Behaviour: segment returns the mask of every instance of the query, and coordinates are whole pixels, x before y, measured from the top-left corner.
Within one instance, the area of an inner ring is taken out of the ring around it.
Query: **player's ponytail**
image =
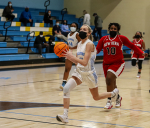
[[[93,38],[92,34],[90,34],[89,38],[93,43]]]

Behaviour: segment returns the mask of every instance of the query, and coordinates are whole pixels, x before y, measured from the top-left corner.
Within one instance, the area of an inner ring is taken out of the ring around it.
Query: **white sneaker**
[[[136,77],[139,78],[141,77],[141,74],[138,73]]]
[[[122,97],[119,97],[116,101],[116,105],[115,106],[116,108],[120,108],[121,107],[121,103]]]
[[[103,108],[106,109],[111,109],[113,107],[112,102],[112,101],[108,99],[105,107]]]
[[[68,117],[64,115],[57,115],[56,117],[57,121],[65,123],[68,123]]]
[[[116,88],[112,91],[114,94],[113,98],[112,96],[111,99],[114,103],[115,102],[116,102],[119,92],[120,91]]]

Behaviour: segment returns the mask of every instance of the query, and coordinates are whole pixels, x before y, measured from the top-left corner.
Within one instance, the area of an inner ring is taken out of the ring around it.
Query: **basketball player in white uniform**
[[[70,91],[74,89],[78,84],[79,86],[82,82],[86,82],[92,95],[94,100],[98,100],[110,97],[115,101],[117,96],[119,92],[117,88],[115,89],[111,92],[107,92],[100,94],[98,92],[97,79],[97,75],[95,70],[94,63],[96,56],[96,49],[93,42],[91,41],[92,39],[92,34],[91,36],[92,30],[88,25],[83,25],[80,30],[79,35],[81,39],[81,40],[78,45],[77,50],[77,57],[76,57],[71,53],[67,51],[66,51],[64,55],[67,59],[71,61],[77,65],[75,70],[74,71],[73,75],[72,73],[72,78],[70,78],[66,84],[63,89],[64,97],[63,96],[64,108],[64,114],[62,115],[57,115],[56,118],[59,121],[64,123],[68,123],[68,113],[70,102]],[[90,40],[88,39],[89,37],[90,39]]]
[[[77,32],[78,26],[78,24],[74,23],[72,23],[70,28],[71,32],[71,33],[68,34],[68,40],[67,41],[69,46],[69,50],[75,57],[76,55],[78,42],[82,41],[81,40],[79,36],[79,33]],[[71,61],[67,59],[66,58],[65,65],[65,69],[64,73],[63,80],[62,84],[60,85],[60,89],[64,89],[63,88],[65,85],[67,81],[69,74],[70,71],[72,66],[72,61]]]

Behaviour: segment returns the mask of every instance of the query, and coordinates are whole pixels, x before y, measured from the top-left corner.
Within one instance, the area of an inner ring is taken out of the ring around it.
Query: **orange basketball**
[[[59,42],[55,45],[54,50],[54,52],[57,56],[62,57],[63,57],[62,53],[63,55],[63,51],[68,50],[69,50],[69,46],[65,43],[63,42]]]

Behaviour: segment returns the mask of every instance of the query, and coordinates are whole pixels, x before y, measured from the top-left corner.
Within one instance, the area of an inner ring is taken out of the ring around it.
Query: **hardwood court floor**
[[[117,84],[120,91],[120,95],[123,97],[122,104],[122,108],[114,108],[109,111],[103,109],[106,103],[106,99],[99,101],[95,101],[93,100],[88,88],[85,84],[83,84],[75,88],[71,93],[71,106],[69,112],[69,123],[65,125],[61,123],[57,122],[55,118],[57,114],[63,114],[62,99],[63,92],[59,88],[60,83],[61,85],[64,69],[64,67],[55,67],[35,69],[24,70],[8,71],[1,71],[0,76],[0,128],[74,128],[78,127],[85,128],[129,128],[127,127],[136,128],[150,128],[150,95],[149,91],[150,87],[150,78],[149,74],[150,70],[149,60],[145,60],[143,64],[142,77],[139,79],[136,78],[137,72],[137,68],[131,66],[130,61],[126,62],[126,66],[124,71],[121,76],[117,80]],[[98,76],[99,84],[99,92],[106,92],[105,80],[102,68],[102,64],[97,64],[95,65]],[[71,71],[71,73],[73,72],[74,66]]]

